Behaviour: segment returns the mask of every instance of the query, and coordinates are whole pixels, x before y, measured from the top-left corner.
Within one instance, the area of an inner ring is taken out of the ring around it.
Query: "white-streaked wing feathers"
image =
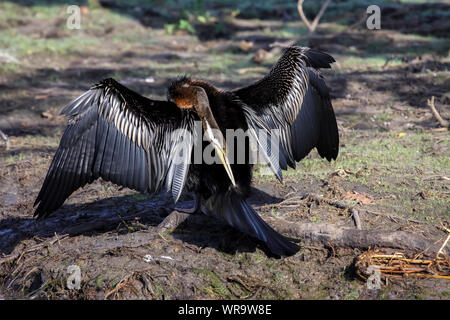
[[[243,103],[242,107],[250,129],[256,132],[262,130],[269,136],[279,141],[279,148],[275,148],[277,152],[276,156],[267,141],[256,141],[262,150],[268,164],[279,180],[282,181],[281,169],[285,170],[289,166],[295,168],[295,162],[300,160],[309,153],[312,148],[317,147],[320,155],[330,160],[336,158],[338,149],[338,137],[337,126],[329,95],[329,90],[316,68],[329,68],[334,59],[327,54],[312,49],[293,46],[286,49],[280,59],[264,78],[252,85],[233,91],[233,92]]]
[[[181,142],[172,136],[175,131],[182,130],[192,133],[194,120],[192,113],[182,111],[170,102],[151,100],[141,96],[121,85],[112,79],[107,79],[96,85],[66,106],[61,113],[69,117],[69,121],[36,201],[37,208],[34,215],[45,216],[55,210],[76,190],[100,177],[113,183],[143,192],[156,193],[164,188],[171,193],[175,201],[180,197],[187,175],[193,141],[188,139]],[[179,149],[178,144],[183,144],[183,148],[187,149],[182,158],[175,158],[175,152]]]

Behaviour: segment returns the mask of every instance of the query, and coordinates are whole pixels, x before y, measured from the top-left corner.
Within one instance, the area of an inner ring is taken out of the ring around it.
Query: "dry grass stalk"
[[[364,279],[368,279],[372,272],[374,266],[378,268],[381,277],[385,278],[390,277],[396,278],[405,277],[415,277],[424,278],[445,279],[450,280],[450,259],[446,258],[425,259],[409,258],[402,253],[398,252],[391,254],[385,254],[378,250],[372,251],[369,250],[358,257],[355,265],[359,276]]]

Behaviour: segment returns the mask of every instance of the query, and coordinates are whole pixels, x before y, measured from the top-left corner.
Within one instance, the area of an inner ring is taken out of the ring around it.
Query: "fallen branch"
[[[313,193],[305,193],[298,196],[288,198],[279,203],[271,205],[274,207],[295,207],[299,205],[301,200],[302,201],[306,199],[310,199],[317,202],[324,202],[339,209],[343,209],[348,211],[354,222],[357,229],[362,229],[362,225],[360,217],[358,210],[354,209],[352,205],[336,200],[328,199]]]
[[[34,245],[28,249],[18,252],[15,253],[2,258],[0,258],[0,265],[1,265],[6,262],[13,260],[17,258],[16,264],[18,264],[21,258],[27,253],[28,253],[42,249],[42,248],[50,246],[57,242],[59,243],[62,240],[68,237],[70,235],[66,234],[60,235],[54,234],[56,235],[52,238],[46,241],[44,241],[35,245]]]
[[[370,230],[361,230],[339,227],[334,225],[323,223],[303,223],[301,224],[289,222],[279,218],[267,217],[267,222],[279,232],[285,234],[322,243],[327,245],[331,244],[342,247],[348,247],[365,249],[377,247],[384,247],[402,249],[418,252],[431,252],[435,253],[439,251],[439,246],[433,243],[428,240],[411,233],[402,231]],[[442,249],[442,253],[449,254],[450,250],[446,249]]]
[[[399,216],[390,214],[382,213],[377,212],[368,210],[363,210],[364,213],[373,214],[373,215],[382,216],[387,218],[396,223],[399,221],[397,220],[404,220],[402,221],[412,222],[417,224],[421,224],[424,222],[419,220],[418,220]]]
[[[308,197],[318,202],[325,202],[332,206],[333,206],[340,209],[348,210],[354,222],[357,229],[361,230],[361,220],[359,216],[359,212],[350,205],[340,201],[327,199],[323,197],[313,194],[308,194]]]
[[[351,214],[354,221],[355,225],[358,230],[360,230],[362,229],[361,224],[361,220],[359,216],[359,212],[355,209],[351,208],[350,211]]]
[[[431,99],[427,99],[427,104],[429,108],[430,108],[433,115],[438,121],[441,126],[445,128],[450,128],[450,123],[446,120],[441,117],[437,110],[435,106],[435,101],[434,103],[435,97],[433,96],[432,95]]]
[[[322,196],[312,193],[306,193],[290,198],[288,198],[279,203],[270,205],[276,207],[294,207],[299,205],[302,200],[309,199],[318,202],[326,203],[339,209],[347,210],[352,217],[354,221],[355,225],[357,229],[362,229],[361,226],[362,226],[359,211],[353,208],[353,205],[340,201],[326,198]],[[367,214],[371,214],[385,217],[396,223],[400,220],[411,222],[418,224],[424,223],[422,221],[403,217],[391,214],[372,211],[366,209],[362,209],[360,213]],[[293,201],[297,199],[300,201]]]

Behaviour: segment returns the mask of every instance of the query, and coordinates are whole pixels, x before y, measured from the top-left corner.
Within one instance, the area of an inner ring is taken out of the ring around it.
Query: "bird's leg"
[[[177,206],[174,209],[156,228],[156,231],[159,232],[165,231],[169,229],[175,229],[188,218],[192,214],[200,213],[201,197],[199,194],[194,194],[194,203],[193,207],[189,208],[185,208]]]
[[[176,211],[189,214],[195,214],[199,212],[201,201],[201,195],[197,194],[194,194],[194,205],[190,208],[186,208],[178,206],[175,206],[174,211]]]

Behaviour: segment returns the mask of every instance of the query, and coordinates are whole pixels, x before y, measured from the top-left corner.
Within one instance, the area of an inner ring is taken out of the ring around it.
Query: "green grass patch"
[[[432,222],[441,217],[449,218],[450,196],[442,184],[426,177],[437,175],[448,175],[450,166],[450,155],[443,153],[437,155],[433,148],[435,141],[433,134],[419,131],[408,131],[405,136],[399,136],[399,132],[373,132],[370,137],[362,137],[355,133],[341,139],[341,146],[337,160],[330,163],[319,157],[316,151],[312,151],[307,157],[298,163],[296,170],[291,169],[283,172],[283,176],[286,181],[301,181],[313,183],[319,179],[326,179],[339,169],[349,172],[345,179],[355,185],[362,185],[369,189],[371,194],[375,194],[382,198],[381,203],[404,215]],[[276,180],[273,175],[261,174],[261,170],[254,170],[255,180],[259,182],[275,182]],[[424,198],[416,195],[423,191],[428,195]],[[440,142],[446,146],[450,146],[450,140]]]
[[[227,287],[222,281],[218,275],[211,270],[201,269],[194,269],[194,274],[202,275],[205,281],[207,282],[207,286],[200,288],[201,290],[213,295],[217,296],[217,297],[225,299],[229,299],[233,298],[233,296]]]

